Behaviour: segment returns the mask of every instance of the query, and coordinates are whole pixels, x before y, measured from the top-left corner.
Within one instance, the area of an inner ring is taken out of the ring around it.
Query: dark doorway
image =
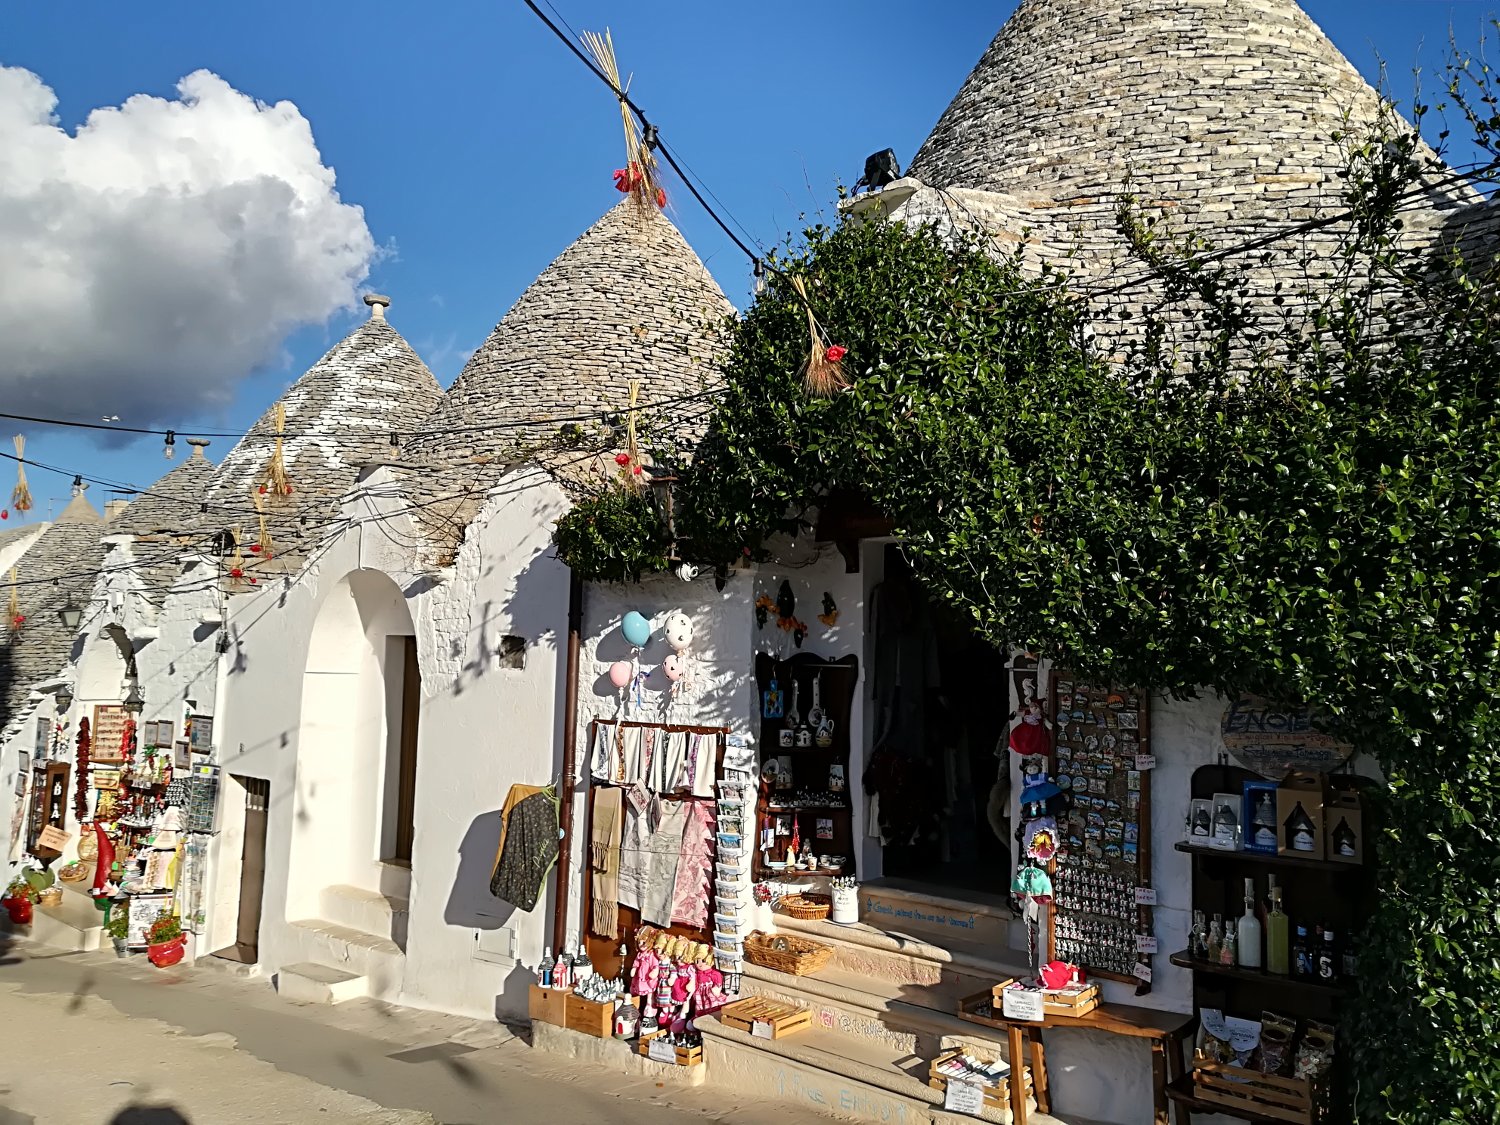
[[[881,804],[884,874],[934,887],[1008,894],[1011,876],[1008,806],[1009,765],[1006,743],[1009,701],[1006,657],[922,590],[896,545],[886,549],[884,579],[871,593],[870,667],[876,714],[866,785],[885,786],[902,795],[900,801]]]
[[[235,944],[216,952],[214,956],[253,965],[258,959],[258,935],[261,919],[265,872],[265,855],[270,784],[267,780],[234,775],[234,780],[243,788],[245,796],[245,815],[241,865],[241,879]]]
[[[413,853],[418,734],[420,713],[421,683],[416,640],[414,636],[391,638],[393,651],[400,654],[400,711],[397,721],[394,769],[396,796],[393,814],[391,853],[384,861],[410,867]]]

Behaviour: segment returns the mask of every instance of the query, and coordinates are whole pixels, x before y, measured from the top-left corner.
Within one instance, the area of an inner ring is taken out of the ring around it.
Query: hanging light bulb
[[[766,273],[765,266],[762,260],[758,258],[754,260],[753,272],[754,276],[754,293],[758,296],[763,292],[766,286],[765,273]]]
[[[171,461],[175,455],[175,431],[169,430],[166,433],[163,451],[164,458]]]

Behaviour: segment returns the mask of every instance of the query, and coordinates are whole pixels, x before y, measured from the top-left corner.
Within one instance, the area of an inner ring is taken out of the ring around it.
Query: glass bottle
[[[1309,852],[1315,851],[1315,826],[1299,800],[1286,822],[1286,837],[1288,846],[1292,851]]]
[[[540,986],[550,988],[552,984],[554,968],[554,963],[549,944],[545,949],[542,959],[538,967],[538,982]]]
[[[1294,974],[1299,977],[1308,978],[1314,975],[1312,952],[1309,946],[1307,927],[1298,925],[1295,932],[1295,940],[1292,952]]]
[[[1279,975],[1286,975],[1290,971],[1289,950],[1289,920],[1282,907],[1282,892],[1273,875],[1269,879],[1270,909],[1265,920],[1266,942],[1266,967],[1269,972]]]
[[[1322,935],[1322,942],[1317,954],[1317,977],[1323,983],[1330,984],[1336,981],[1339,962],[1335,939],[1335,934],[1333,930],[1325,928]]]
[[[1223,934],[1222,915],[1215,914],[1209,930],[1206,948],[1206,959],[1212,962],[1218,962],[1220,958],[1223,940]]]
[[[1237,932],[1238,964],[1243,968],[1258,969],[1262,964],[1262,926],[1256,915],[1256,907],[1253,877],[1245,878],[1244,913],[1237,922]]]
[[[1193,915],[1193,921],[1190,956],[1198,960],[1207,960],[1207,926],[1205,914],[1200,910],[1194,910]]]
[[[1237,939],[1235,929],[1227,926],[1220,955],[1220,965],[1231,967],[1236,964],[1237,952]]]

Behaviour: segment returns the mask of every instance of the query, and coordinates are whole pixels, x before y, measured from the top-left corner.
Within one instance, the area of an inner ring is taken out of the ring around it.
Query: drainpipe
[[[559,811],[560,844],[552,945],[560,953],[566,946],[568,934],[568,905],[571,889],[571,856],[577,748],[576,739],[578,716],[578,685],[583,615],[583,582],[576,572],[570,572],[568,624],[565,682],[562,777]]]

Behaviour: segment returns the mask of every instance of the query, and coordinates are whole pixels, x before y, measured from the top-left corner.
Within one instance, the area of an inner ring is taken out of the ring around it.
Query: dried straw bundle
[[[658,207],[665,208],[666,194],[660,183],[658,166],[651,148],[645,144],[633,112],[625,101],[629,81],[622,83],[610,30],[601,35],[587,30],[580,35],[585,48],[608,79],[617,96],[625,135],[627,160],[626,167],[615,172],[616,188],[643,203],[654,201]]]
[[[283,404],[277,403],[274,408],[275,438],[273,450],[267,466],[265,483],[260,486],[259,492],[264,494],[268,491],[274,496],[279,497],[290,496],[294,490],[286,470],[283,451],[283,438],[285,426],[285,409]]]
[[[25,436],[17,435],[12,439],[17,458],[17,482],[11,495],[11,507],[23,514],[33,509],[34,502],[26,477],[23,460],[25,445]]]
[[[237,525],[234,529],[234,551],[229,561],[228,574],[235,586],[239,586],[245,577],[244,564],[244,558],[241,547],[243,539],[242,528]]]
[[[257,493],[253,493],[252,498],[258,517],[258,533],[255,550],[263,558],[269,559],[272,555],[273,547],[273,541],[267,525],[262,496]]]
[[[8,628],[13,632],[18,632],[23,624],[25,619],[21,612],[18,595],[17,570],[13,567],[10,573],[10,584],[7,615]]]
[[[640,492],[644,488],[642,465],[637,432],[637,422],[638,402],[642,384],[640,380],[630,380],[629,385],[629,401],[627,415],[627,431],[625,452],[628,460],[622,467],[622,478],[627,488],[635,492]]]
[[[812,396],[827,398],[848,387],[850,383],[841,366],[844,348],[829,344],[812,310],[804,280],[800,277],[790,279],[806,311],[810,340],[810,350],[801,372],[806,389]]]

